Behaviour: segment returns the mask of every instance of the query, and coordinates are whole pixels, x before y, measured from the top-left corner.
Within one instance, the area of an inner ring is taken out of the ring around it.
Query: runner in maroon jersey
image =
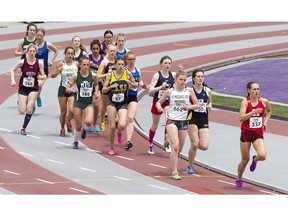
[[[32,116],[32,113],[38,93],[39,88],[43,84],[46,77],[44,71],[43,62],[36,60],[37,46],[31,43],[27,48],[27,56],[23,59],[18,62],[11,70],[11,85],[12,87],[16,85],[15,78],[15,72],[19,69],[21,69],[21,76],[19,81],[18,100],[18,110],[20,114],[26,113],[21,131],[21,135],[27,135],[25,130]],[[39,83],[38,80],[42,80]]]

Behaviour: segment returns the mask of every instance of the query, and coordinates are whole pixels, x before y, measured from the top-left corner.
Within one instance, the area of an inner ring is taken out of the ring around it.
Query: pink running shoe
[[[124,139],[124,138],[121,132],[117,132],[118,143],[121,144],[123,143]]]
[[[254,158],[257,156],[255,155],[254,154],[251,165],[250,166],[250,171],[252,172],[256,169],[257,163],[258,162],[254,162]]]
[[[114,148],[110,148],[108,152],[109,155],[114,155],[115,153]]]
[[[243,189],[242,183],[244,182],[241,180],[236,180],[236,189],[241,190]]]

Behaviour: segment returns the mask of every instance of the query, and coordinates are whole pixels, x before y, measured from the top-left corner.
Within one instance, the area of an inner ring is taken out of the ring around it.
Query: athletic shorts
[[[130,102],[134,102],[138,103],[138,101],[137,96],[129,96],[128,99],[128,105]]]
[[[66,92],[66,88],[63,86],[59,86],[58,91],[58,97],[70,97],[75,95],[75,93],[71,92],[73,93],[68,93]]]
[[[209,128],[209,126],[208,115],[204,115],[199,117],[195,117],[195,115],[193,116],[192,114],[192,119],[189,120],[189,125],[191,124],[195,124],[198,128],[199,129],[205,128]]]
[[[174,124],[178,129],[179,130],[187,130],[188,128],[188,121],[186,120],[180,121],[168,119],[167,118],[166,125],[170,124]]]
[[[117,105],[113,103],[112,104],[109,100],[108,105],[109,107],[109,105],[115,107],[117,111],[121,109],[127,109],[127,104],[126,103],[121,105]]]
[[[82,102],[75,100],[74,101],[73,107],[76,107],[84,110],[85,109],[88,107],[93,107],[93,103],[89,104],[86,104]]]
[[[157,101],[153,100],[151,109],[151,113],[155,115],[160,115],[164,112],[158,112],[158,109],[157,111],[156,105]],[[163,109],[168,106],[170,105],[168,104],[163,103],[162,105],[161,105]]]
[[[31,93],[29,92],[38,92],[38,90],[37,89],[33,89],[25,87],[19,87],[18,91],[18,95],[19,94],[27,96]]]
[[[247,131],[243,133],[241,133],[240,140],[242,142],[247,142],[254,143],[255,140],[260,139],[264,139],[264,137],[263,136],[258,134],[253,131]]]

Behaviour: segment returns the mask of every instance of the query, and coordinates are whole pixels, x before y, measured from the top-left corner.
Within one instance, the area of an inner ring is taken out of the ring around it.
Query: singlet
[[[85,52],[81,49],[80,48],[80,52],[78,56],[76,58],[75,56],[73,60],[78,61],[79,61],[82,56],[83,56],[83,52]]]
[[[182,92],[178,92],[174,87],[173,89],[170,98],[170,102],[168,110],[168,118],[172,120],[177,120],[179,121],[186,120],[187,114],[188,114],[188,110],[183,110],[182,108],[184,104],[190,104],[190,95],[188,90],[186,86],[185,88]]]
[[[168,72],[168,78],[164,78],[161,72],[159,71],[158,70],[159,77],[157,82],[155,86],[156,87],[157,87],[161,86],[163,82],[166,82],[167,84],[166,88],[164,89],[159,90],[159,91],[154,94],[153,99],[154,101],[158,101],[158,100],[162,95],[166,89],[172,88],[174,84],[174,79],[173,75],[171,71]],[[163,103],[165,104],[169,104],[169,98]]]
[[[137,87],[135,88],[129,88],[129,94],[127,95],[132,96],[137,96],[138,92],[138,89],[140,77],[141,76],[139,71],[138,68],[135,67],[135,71],[132,71],[125,67],[125,69],[132,73],[132,74],[134,78],[136,83],[137,83]]]
[[[203,86],[201,91],[199,94],[195,89],[193,85],[192,88],[194,91],[196,97],[198,101],[200,106],[198,109],[194,110],[189,110],[188,114],[188,118],[186,119],[191,119],[191,117],[194,118],[198,118],[203,116],[208,115],[207,103],[208,103],[209,98],[206,91],[207,89],[207,87],[205,86]]]
[[[85,79],[81,74],[79,70],[77,73],[77,78],[76,83],[78,90],[76,94],[75,95],[75,100],[76,100],[85,104],[92,104],[93,100],[94,88],[94,82],[92,73],[89,72],[87,77]]]
[[[106,45],[104,40],[103,42],[101,42],[102,50],[105,54],[108,53],[106,52],[108,47]]]
[[[29,45],[30,44],[35,42],[36,41],[36,37],[33,41],[28,41],[27,37],[24,37],[24,41],[22,45],[22,50],[26,50]],[[21,56],[21,60],[22,59],[26,58],[26,54],[24,54]]]
[[[125,47],[123,52],[116,51],[116,57],[122,57],[130,50],[126,48]]]
[[[110,86],[117,82],[118,86],[119,87],[111,89],[109,93],[109,100],[112,104],[119,105],[123,105],[128,103],[128,96],[129,86],[127,80],[128,80],[127,71],[128,70],[124,70],[122,75],[121,77],[117,79],[115,75],[115,71],[114,71],[111,73]]]
[[[36,53],[36,57],[37,59],[41,59],[43,60],[44,68],[44,72],[47,73],[48,73],[48,58],[49,50],[47,44],[47,43],[45,40],[44,43],[43,47],[39,48],[38,47],[38,52]]]
[[[263,123],[264,119],[265,107],[260,97],[258,97],[258,101],[257,105],[253,106],[250,100],[250,98],[248,95],[246,98],[248,103],[247,110],[246,108],[246,113],[248,113],[258,108],[262,108],[262,112],[258,114],[255,114],[250,118],[242,122],[241,127],[241,134],[245,133],[247,131],[253,131],[259,135],[262,136],[264,135]]]
[[[63,59],[62,63],[63,61],[63,68],[61,72],[61,78],[60,85],[66,88],[68,82],[73,74],[78,72],[77,63],[76,61],[73,61],[71,65],[67,65],[67,64]],[[74,83],[72,87],[76,88],[76,84]]]
[[[26,87],[26,88],[38,90],[39,89],[38,84],[38,78],[40,68],[39,65],[38,58],[33,65],[31,65],[28,63],[26,58],[24,58],[24,62],[21,68],[21,72],[22,72],[19,82],[19,87]]]
[[[97,72],[99,68],[101,62],[103,61],[104,57],[105,56],[100,55],[100,56],[99,60],[95,61],[93,58],[92,54],[89,54],[89,60],[90,62],[89,71],[97,74]]]

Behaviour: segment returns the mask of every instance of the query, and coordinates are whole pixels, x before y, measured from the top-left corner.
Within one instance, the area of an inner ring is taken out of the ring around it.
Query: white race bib
[[[263,124],[262,119],[264,118],[260,117],[251,117],[249,121],[249,127],[252,128],[261,128]]]
[[[92,88],[80,88],[80,96],[83,97],[91,97],[92,95]]]
[[[23,86],[28,87],[34,87],[34,85],[35,79],[32,77],[24,77],[23,80]]]
[[[112,97],[112,101],[118,103],[123,101],[124,99],[124,93],[117,93],[119,94],[113,93]]]

